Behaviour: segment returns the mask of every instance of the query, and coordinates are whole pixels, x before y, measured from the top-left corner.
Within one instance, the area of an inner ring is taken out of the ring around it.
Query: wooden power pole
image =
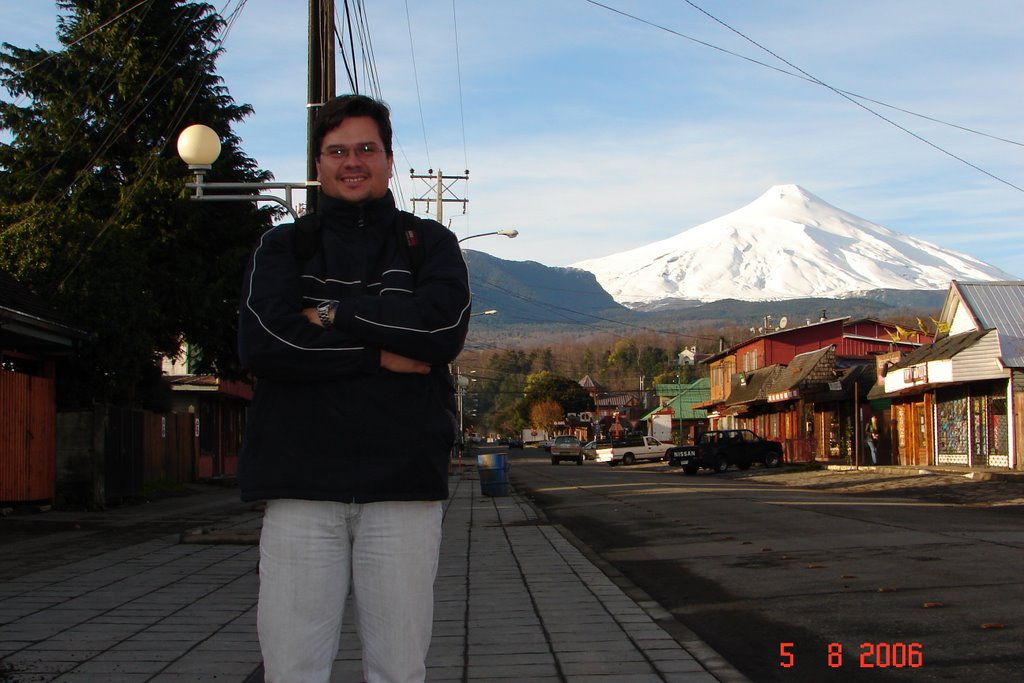
[[[334,0],[310,0],[308,20],[308,74],[307,109],[307,180],[316,180],[316,160],[320,152],[314,145],[313,128],[320,106],[336,95],[335,74],[334,31]],[[315,213],[318,207],[318,188],[309,188],[306,194],[306,212]]]
[[[430,213],[431,203],[436,203],[435,212],[435,220],[443,225],[444,210],[443,206],[446,202],[462,204],[464,214],[468,199],[457,197],[452,189],[453,184],[461,180],[468,180],[469,170],[465,171],[463,175],[449,176],[444,175],[441,170],[437,171],[435,176],[433,169],[429,169],[426,175],[416,173],[414,169],[410,169],[410,178],[419,179],[427,182],[428,188],[421,197],[412,199],[414,213],[418,202],[426,203],[426,212]]]

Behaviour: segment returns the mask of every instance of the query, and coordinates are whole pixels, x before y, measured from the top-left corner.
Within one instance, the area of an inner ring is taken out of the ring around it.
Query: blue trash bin
[[[489,496],[510,496],[510,490],[507,475],[509,465],[507,453],[489,453],[477,455],[477,469],[480,481],[482,495]]]

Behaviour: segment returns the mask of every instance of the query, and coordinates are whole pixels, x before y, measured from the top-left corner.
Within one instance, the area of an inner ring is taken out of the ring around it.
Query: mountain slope
[[[618,302],[631,307],[649,307],[660,302],[685,300],[705,302],[728,298],[755,301],[816,297],[842,297],[877,289],[914,290],[946,290],[951,279],[990,281],[1018,279],[975,258],[892,231],[834,207],[797,185],[774,186],[759,198],[743,208],[660,241],[614,255],[575,263],[571,266],[592,272],[603,288]]]
[[[615,302],[609,294],[602,289],[591,273],[572,268],[549,267],[533,261],[506,261],[481,252],[466,249],[464,253],[470,273],[474,316],[490,309],[498,310],[498,315],[491,319],[478,318],[474,321],[479,324],[517,324],[562,322],[567,323],[588,323],[596,316],[629,314],[628,310]]]

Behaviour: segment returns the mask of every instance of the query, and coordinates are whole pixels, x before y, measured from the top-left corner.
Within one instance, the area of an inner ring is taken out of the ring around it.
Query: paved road
[[[757,470],[688,477],[661,464],[611,468],[597,464],[552,466],[539,452],[513,452],[510,476],[517,489],[535,502],[552,522],[563,525],[592,552],[653,597],[676,618],[755,681],[1015,681],[1024,669],[1024,581],[1024,533],[1019,506],[988,508],[953,506],[901,495],[895,479],[873,487],[859,481],[860,493],[838,493],[843,487],[816,480],[817,488],[764,483],[785,480],[787,472]],[[909,473],[901,485],[908,496],[935,480],[917,481]]]

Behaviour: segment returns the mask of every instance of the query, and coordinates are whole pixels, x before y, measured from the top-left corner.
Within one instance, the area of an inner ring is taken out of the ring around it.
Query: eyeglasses
[[[354,153],[355,157],[360,159],[364,159],[372,157],[384,151],[380,146],[374,143],[361,143],[352,148],[342,147],[331,147],[321,152],[321,156],[328,159],[339,160],[347,159],[351,153]]]

